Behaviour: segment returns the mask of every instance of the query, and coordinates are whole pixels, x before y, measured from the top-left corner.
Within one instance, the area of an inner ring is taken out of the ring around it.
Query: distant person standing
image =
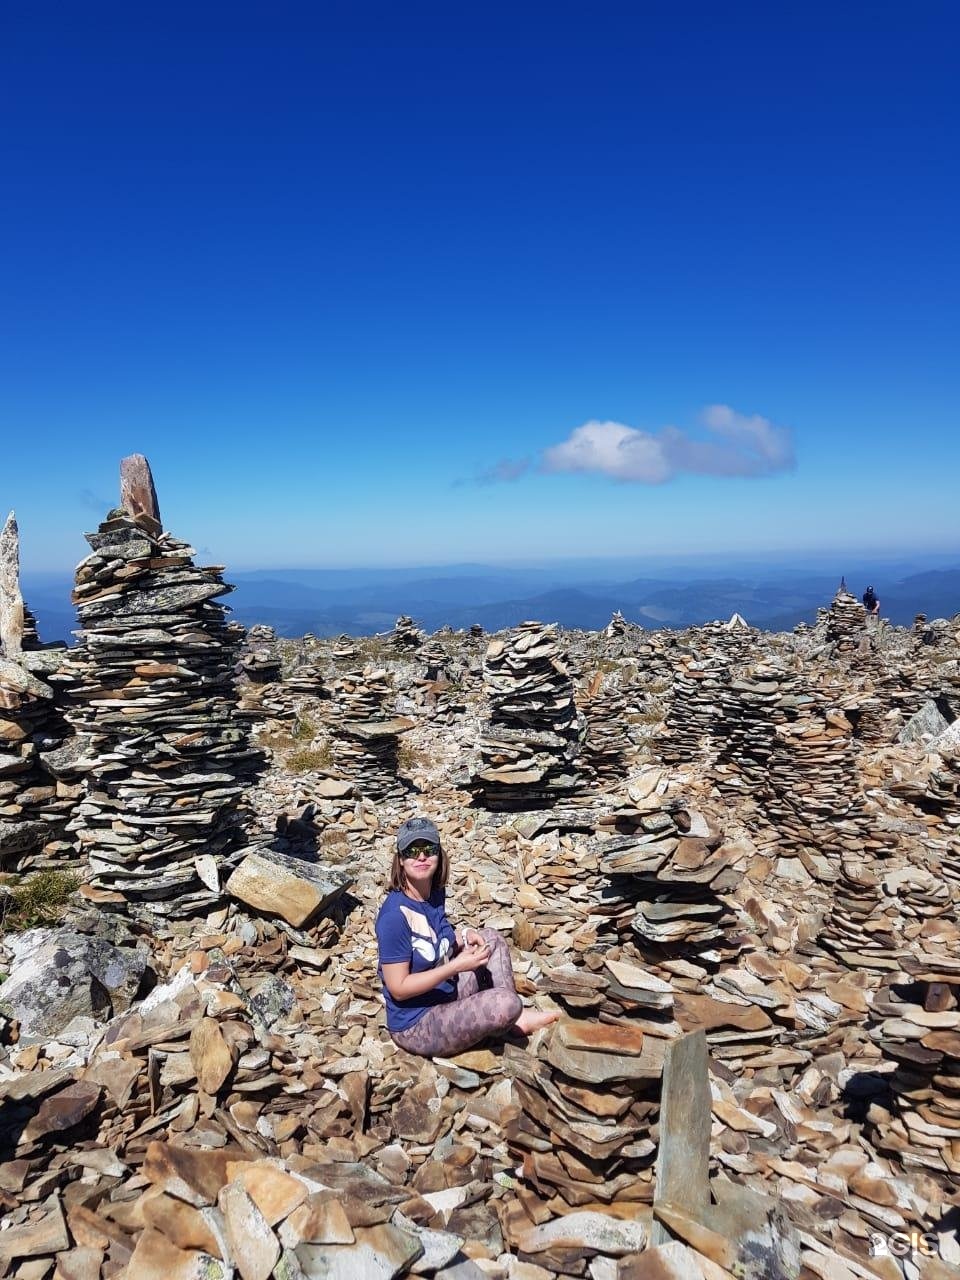
[[[868,615],[879,616],[880,608],[880,602],[877,596],[872,585],[869,585],[863,595],[862,601]]]

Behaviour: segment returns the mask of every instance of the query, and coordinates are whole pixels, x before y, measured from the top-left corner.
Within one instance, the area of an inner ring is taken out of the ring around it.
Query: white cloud
[[[699,419],[708,435],[699,437],[669,425],[656,434],[615,422],[590,421],[573,430],[566,440],[543,451],[540,470],[549,473],[567,472],[604,474],[619,481],[659,485],[683,473],[723,476],[763,476],[789,469],[795,464],[790,431],[759,415],[745,416],[724,405],[706,406]]]

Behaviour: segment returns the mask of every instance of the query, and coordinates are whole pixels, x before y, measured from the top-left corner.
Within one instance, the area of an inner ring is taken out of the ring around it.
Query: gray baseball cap
[[[433,821],[424,817],[417,816],[409,819],[400,826],[396,836],[397,852],[401,854],[412,844],[417,841],[424,841],[440,846],[441,842],[438,830]]]

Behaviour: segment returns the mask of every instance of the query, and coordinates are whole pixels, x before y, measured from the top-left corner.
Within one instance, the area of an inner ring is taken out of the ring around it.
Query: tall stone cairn
[[[400,799],[408,788],[398,774],[398,755],[400,735],[412,727],[414,721],[394,714],[391,705],[395,697],[389,674],[383,669],[368,669],[361,672],[347,672],[333,682],[330,715],[335,769],[341,778],[354,783],[360,793],[375,800]]]
[[[197,567],[193,561],[194,549],[162,529],[149,465],[140,454],[121,463],[121,505],[87,539],[93,551],[77,568],[74,596],[82,631],[67,665],[72,679],[70,721],[85,739],[84,792],[71,825],[88,860],[94,900],[139,915],[188,916],[220,901],[218,861],[241,839],[239,802],[261,757],[249,746],[247,730],[237,713],[234,672],[241,633],[227,625],[219,597],[234,589],[221,580],[221,566]]]
[[[718,701],[727,678],[728,664],[725,655],[700,656],[682,655],[674,671],[670,702],[663,728],[658,736],[657,747],[661,759],[670,765],[687,764],[695,760],[712,760],[715,753],[714,728],[718,714]]]
[[[479,743],[480,765],[471,784],[484,806],[494,810],[520,810],[550,807],[554,802],[575,796],[582,784],[576,767],[582,731],[575,704],[573,683],[560,654],[557,628],[527,621],[505,637],[493,639],[487,647],[483,676],[490,714]]]
[[[55,691],[46,677],[60,665],[63,648],[42,652],[30,612],[23,603],[19,579],[19,532],[13,511],[0,532],[0,866],[27,870],[37,867],[52,868],[68,858],[69,844],[61,839],[75,796],[68,783],[59,783],[44,766],[44,753],[58,749],[68,731],[60,711]]]
[[[583,753],[585,762],[597,777],[609,783],[616,783],[624,778],[632,747],[626,721],[626,693],[621,683],[598,673],[589,684],[582,706],[587,726]]]
[[[834,642],[839,652],[855,652],[860,646],[861,639],[866,631],[867,617],[864,605],[846,589],[845,584],[842,583],[829,607],[822,616],[827,639]]]

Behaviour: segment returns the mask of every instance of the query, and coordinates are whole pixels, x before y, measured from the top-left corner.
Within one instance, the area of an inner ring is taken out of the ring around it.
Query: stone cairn
[[[532,809],[552,806],[557,800],[573,798],[581,788],[577,768],[581,728],[575,705],[573,683],[560,655],[557,628],[527,621],[505,637],[492,639],[488,646],[482,677],[490,713],[479,743],[480,765],[471,782],[475,793],[485,807],[499,811]]]
[[[728,688],[717,733],[724,742],[722,759],[735,765],[740,789],[745,785],[761,803],[764,818],[778,829],[782,848],[789,850],[805,845],[827,852],[838,843],[853,852],[861,845],[859,830],[852,830],[848,840],[842,840],[843,823],[855,818],[861,807],[851,724],[842,713],[822,703],[799,675],[769,664],[755,667]],[[721,788],[735,785],[728,772]]]
[[[238,717],[234,681],[238,636],[225,625],[225,607],[215,601],[233,588],[223,583],[220,567],[195,567],[192,548],[163,530],[147,459],[135,454],[121,463],[121,505],[87,539],[93,550],[77,569],[74,597],[81,623],[80,642],[65,664],[72,707],[67,715],[86,748],[79,764],[84,776],[83,794],[70,824],[89,863],[92,881],[89,896],[102,905],[124,907],[133,914],[184,916],[204,911],[220,900],[218,861],[240,840],[240,800],[262,758],[249,745],[246,729]]]
[[[595,776],[608,783],[615,783],[624,777],[631,745],[626,723],[627,698],[622,685],[598,672],[588,685],[582,707],[587,726],[583,752],[584,763]]]
[[[429,681],[436,681],[442,677],[449,662],[449,655],[439,640],[434,637],[430,637],[423,642],[417,651],[416,655],[417,661],[423,664],[425,668],[425,679]]]
[[[331,658],[337,668],[355,665],[360,658],[360,651],[352,637],[342,633],[334,642],[331,651]]]
[[[277,644],[276,633],[272,627],[262,624],[254,624],[246,633],[245,640],[238,663],[239,668],[251,683],[261,685],[280,681],[282,664]]]
[[[660,1086],[667,1041],[648,1035],[624,1011],[649,1008],[648,1001],[670,999],[670,994],[651,989],[650,977],[630,965],[610,961],[587,993],[603,1003],[609,979],[609,1005],[619,1012],[601,1023],[582,1005],[549,1030],[536,1056],[507,1045],[502,1062],[505,1073],[512,1077],[515,1102],[507,1116],[506,1135],[510,1158],[519,1165],[525,1189],[507,1204],[501,1220],[505,1240],[524,1257],[537,1224],[556,1214],[564,1216],[585,1205],[603,1211],[606,1206],[623,1205],[622,1241],[596,1239],[587,1243],[586,1256],[639,1250],[643,1241],[642,1230],[631,1220],[639,1203],[652,1201]],[[541,1243],[528,1259],[564,1275],[583,1275],[584,1245],[561,1238],[545,1253]]]
[[[616,610],[612,616],[605,630],[606,638],[612,638],[626,634],[628,626],[627,621],[620,610]]]
[[[727,680],[728,664],[724,655],[698,656],[685,655],[679,660],[673,675],[672,697],[662,731],[657,742],[658,755],[668,764],[678,765],[711,760],[715,753],[714,733],[719,701]]]
[[[323,671],[318,661],[310,653],[303,653],[281,683],[285,699],[297,704],[305,698],[320,699],[327,697],[327,690]]]
[[[927,758],[928,764],[915,775],[893,783],[889,787],[890,795],[906,801],[926,816],[928,830],[924,841],[930,869],[952,886],[955,893],[960,891],[960,732],[955,724],[936,742]]]
[[[289,714],[280,696],[282,665],[275,632],[271,627],[257,623],[244,633],[237,665],[237,686],[240,714],[249,720],[258,721],[269,717],[282,718]]]
[[[593,845],[604,881],[594,910],[607,918],[607,929],[618,942],[630,940],[648,963],[677,954],[717,960],[737,919],[721,895],[735,888],[738,880],[730,870],[729,859],[721,849],[722,837],[698,814],[692,814],[678,801],[668,801],[654,793],[641,797],[635,790],[631,801],[600,822],[613,828],[599,835]]]
[[[67,769],[69,752],[63,752],[62,743],[70,731],[62,716],[56,689],[47,680],[63,662],[64,647],[41,647],[32,615],[23,602],[19,579],[19,536],[15,515],[11,512],[0,534],[0,866],[12,863],[21,871],[37,868],[52,869],[72,862],[73,846],[62,838],[77,791]]]
[[[893,1073],[884,1077],[890,1092],[872,1102],[867,1112],[866,1136],[877,1148],[904,1163],[955,1177],[960,1174],[960,952],[955,925],[949,951],[928,949],[901,960],[901,974],[874,995],[870,1007],[870,1036],[888,1061],[896,1064]]]
[[[424,634],[416,625],[413,619],[406,615],[400,615],[397,619],[390,640],[393,648],[402,653],[409,653],[418,649],[424,640]]]
[[[392,714],[393,690],[388,673],[380,668],[342,674],[333,682],[330,726],[333,737],[334,769],[340,777],[353,783],[360,793],[376,800],[400,798],[406,793],[406,785],[398,775],[398,752],[400,736],[414,725],[410,719]]]
[[[862,603],[847,590],[845,581],[841,579],[841,584],[828,609],[818,611],[818,623],[822,623],[823,629],[827,640],[835,644],[838,652],[847,653],[858,651],[866,631],[867,622],[866,611]]]

